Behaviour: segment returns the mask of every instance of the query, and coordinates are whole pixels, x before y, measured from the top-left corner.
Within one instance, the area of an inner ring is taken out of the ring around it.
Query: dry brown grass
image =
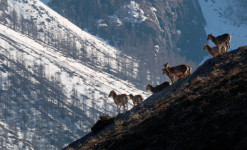
[[[208,82],[210,79],[208,76],[204,77],[199,76],[197,77],[192,81],[192,85],[199,84],[200,84],[203,83],[201,84]]]
[[[194,100],[200,98],[201,98],[202,95],[200,94],[195,94],[193,95],[188,95],[187,98],[189,100]]]
[[[142,120],[143,121],[153,116],[154,114],[154,112],[152,111],[146,111],[146,113],[142,115],[144,115],[144,116]]]
[[[124,121],[122,120],[116,120],[114,121],[115,125],[115,130],[117,131],[121,131],[123,129],[123,125]]]
[[[157,100],[156,103],[155,101],[153,106],[155,107],[153,108],[158,108],[160,104],[159,103]]]
[[[224,76],[226,75],[225,71],[222,69],[218,69],[218,68],[214,70],[211,74],[211,76],[212,78]]]
[[[130,119],[139,120],[141,119],[141,115],[137,113],[132,113]]]
[[[191,88],[189,88],[183,87],[185,88],[181,88],[179,89],[177,95],[176,93],[176,97],[180,97],[184,95],[188,95],[193,93],[191,92],[193,92]]]
[[[228,133],[230,124],[231,124],[230,130],[236,132],[240,131],[239,127],[245,128],[247,134],[247,128],[241,124],[247,119],[243,114],[246,110],[246,83],[247,65],[243,60],[243,64],[238,62],[232,63],[232,59],[241,59],[239,58],[231,58],[235,55],[217,58],[207,65],[208,72],[202,72],[203,74],[197,73],[198,76],[189,80],[171,93],[167,93],[165,97],[154,101],[143,107],[138,108],[136,112],[129,115],[130,117],[126,120],[115,120],[115,126],[107,134],[104,132],[103,136],[97,136],[95,141],[90,141],[91,144],[97,144],[97,141],[103,141],[103,144],[115,143],[115,149],[123,147],[127,149],[139,145],[139,149],[152,149],[152,146],[156,146],[161,149],[165,147],[169,149],[196,149],[200,148],[207,149],[213,148],[207,147],[210,143],[206,142],[211,140],[213,135],[218,145],[222,145],[221,140],[227,140],[223,143],[232,146],[230,142],[234,142],[234,135],[228,136],[232,139],[222,138],[227,136],[223,133]],[[226,62],[222,60],[228,60],[227,58],[231,59],[225,67]],[[171,144],[172,143],[182,142],[176,145]],[[153,141],[159,141],[153,145]],[[239,126],[234,126],[237,122]],[[100,147],[95,146],[97,150]],[[156,138],[158,134],[160,137]],[[214,143],[210,145],[215,146]],[[147,145],[151,147],[144,147]],[[219,147],[212,147],[216,149]],[[235,66],[239,64],[236,68]]]
[[[115,120],[114,122],[116,126],[122,126],[124,122],[124,120]]]
[[[161,110],[163,110],[167,109],[170,105],[167,101],[166,103],[162,104],[160,107]]]
[[[240,67],[236,67],[232,69],[231,69],[228,74],[228,76],[234,76],[240,73],[242,70]]]

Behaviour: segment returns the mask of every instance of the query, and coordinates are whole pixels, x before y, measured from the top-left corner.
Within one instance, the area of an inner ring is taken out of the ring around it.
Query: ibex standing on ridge
[[[162,71],[163,75],[167,75],[170,79],[172,82],[173,84],[176,80],[176,77],[170,73],[165,69],[162,69]],[[178,78],[182,78],[185,76],[183,75],[179,75]]]
[[[225,47],[226,45],[226,52],[229,51],[230,51],[230,47],[231,35],[227,33],[220,35],[216,37],[215,38],[212,34],[208,34],[207,40],[211,40],[215,45],[221,48],[221,47]]]
[[[112,90],[109,95],[108,97],[112,97],[114,101],[115,104],[117,105],[118,113],[120,113],[120,109],[122,105],[124,109],[124,113],[126,111],[125,108],[126,106],[128,111],[128,96],[127,94],[123,94],[117,95],[115,91],[113,90]]]
[[[225,52],[225,47],[221,47],[221,48],[217,46],[211,47],[207,44],[204,45],[204,50],[207,50],[211,56],[212,55],[214,57],[218,56],[219,55],[223,55]]]
[[[134,107],[135,106],[139,104],[143,101],[143,99],[142,95],[137,95],[133,96],[132,94],[129,94],[130,99],[132,99]]]
[[[190,75],[192,71],[192,68],[190,66],[183,64],[176,66],[170,67],[167,62],[166,64],[164,64],[163,74],[167,74],[170,79],[172,77],[174,79],[171,79],[173,83],[178,79],[185,77]],[[171,77],[169,77],[170,75]]]

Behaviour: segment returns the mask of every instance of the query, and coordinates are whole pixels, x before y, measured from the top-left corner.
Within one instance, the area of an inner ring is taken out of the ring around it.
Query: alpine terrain
[[[120,115],[114,118],[111,124],[106,125],[95,132],[92,132],[64,148],[64,150],[96,150],[100,149],[115,150],[134,150],[138,149],[169,150],[190,150],[194,149],[199,150],[231,150],[235,149],[240,150],[245,150],[247,147],[247,129],[246,125],[247,119],[247,63],[247,46],[243,46],[224,55],[213,58],[208,60],[197,69],[194,73],[187,77],[179,80],[168,88],[147,98],[142,104],[126,113]]]
[[[1,103],[0,110],[0,149],[60,149],[66,145],[79,138],[89,132],[92,125],[97,120],[99,115],[105,113],[114,116],[117,112],[115,105],[112,99],[108,98],[109,92],[114,89],[118,93],[123,93],[142,94],[145,98],[147,95],[141,89],[130,82],[137,79],[138,63],[136,59],[121,52],[95,37],[83,31],[62,17],[39,1],[35,0],[0,0],[0,7],[0,99]],[[129,109],[133,106],[130,102]]]
[[[246,74],[246,54],[247,24],[247,2],[240,0],[141,0],[0,0],[0,145],[0,149],[7,150],[28,150],[85,149],[207,149],[246,149]],[[165,62],[171,66],[183,64],[191,66],[193,73],[187,77],[180,79],[165,90],[152,95],[146,88],[147,83],[155,86],[171,79],[161,73]],[[211,41],[207,42],[207,36],[210,32],[215,36],[226,33],[231,35],[231,51],[223,55],[211,59],[207,51],[203,50],[204,44],[214,45]],[[128,111],[117,116],[117,107],[109,94],[113,89],[118,94],[141,94],[145,100],[134,108],[132,101],[128,100]],[[107,123],[101,123],[106,117]]]
[[[84,30],[103,39],[111,45],[132,56],[136,57],[140,61],[139,66],[141,71],[139,84],[144,85],[148,82],[155,84],[165,81],[161,73],[161,66],[168,61],[171,65],[178,65],[184,63],[190,65],[195,70],[202,58],[208,54],[202,50],[202,46],[206,41],[206,34],[204,29],[205,21],[198,0],[174,0],[170,1],[158,0],[153,1],[147,0],[68,0],[50,0],[47,4],[53,9],[77,25]]]

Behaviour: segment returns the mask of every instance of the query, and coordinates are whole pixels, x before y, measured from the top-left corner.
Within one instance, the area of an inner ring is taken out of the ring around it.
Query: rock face
[[[222,56],[213,58],[208,60],[196,70],[193,74],[186,78],[180,79],[171,86],[158,94],[154,94],[147,99],[139,106],[124,114],[117,116],[112,124],[105,127],[96,133],[91,133],[71,144],[64,149],[68,150],[105,149],[110,150],[121,149],[152,149],[159,150],[164,149],[171,150],[175,149],[182,150],[188,150],[195,149],[199,150],[216,149],[224,149],[228,150],[235,149],[239,149],[243,150],[247,148],[247,129],[246,125],[247,119],[247,85],[247,63],[246,59],[247,55],[247,46],[241,47]]]
[[[162,65],[167,62],[173,65],[184,63],[192,65],[193,69],[202,59],[202,57],[207,53],[202,50],[202,45],[205,44],[206,36],[204,29],[205,21],[204,21],[198,1],[180,0],[169,1],[157,0],[153,1],[141,0],[132,1],[128,0],[69,0],[52,0],[47,4],[56,11],[70,20],[81,28],[107,41],[109,44],[114,46],[126,53],[137,57],[141,63],[139,65],[140,69],[139,74],[141,74],[140,81],[146,84],[148,80],[155,84],[158,81],[164,81],[161,71]]]

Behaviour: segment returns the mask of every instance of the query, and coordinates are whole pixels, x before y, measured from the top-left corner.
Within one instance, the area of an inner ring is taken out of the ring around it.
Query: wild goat
[[[162,69],[167,71],[163,71],[163,74],[166,74],[168,71],[169,75],[169,76],[167,77],[172,76],[173,80],[172,79],[173,84],[176,80],[190,75],[192,71],[192,68],[190,66],[183,64],[176,66],[170,67],[168,63],[167,63],[163,65],[165,66],[164,67],[166,68]]]
[[[139,104],[143,101],[143,99],[142,95],[137,95],[133,96],[132,94],[129,94],[130,99],[132,99],[134,107],[135,106]]]
[[[217,46],[211,47],[207,44],[204,45],[204,50],[207,50],[211,56],[212,55],[214,57],[218,56],[219,55],[223,55],[225,52],[225,47],[221,47],[221,48]]]
[[[172,84],[169,82],[165,82],[161,84],[154,87],[153,86],[149,84],[146,86],[146,90],[149,90],[153,93],[157,93],[170,86]]]
[[[216,37],[215,38],[212,34],[208,34],[207,40],[211,40],[216,46],[221,47],[225,47],[226,45],[226,53],[229,49],[230,52],[230,47],[231,35],[227,33],[220,35]]]
[[[163,75],[167,75],[170,79],[172,82],[173,84],[176,80],[176,77],[168,72],[166,69],[162,69]],[[181,78],[185,76],[182,75],[180,76],[179,74],[178,78]]]
[[[124,109],[124,113],[126,111],[125,108],[126,106],[128,111],[128,96],[127,94],[123,94],[117,95],[115,91],[113,90],[112,90],[109,95],[109,97],[112,97],[114,101],[115,104],[117,105],[118,113],[120,113],[120,109],[122,105]]]

